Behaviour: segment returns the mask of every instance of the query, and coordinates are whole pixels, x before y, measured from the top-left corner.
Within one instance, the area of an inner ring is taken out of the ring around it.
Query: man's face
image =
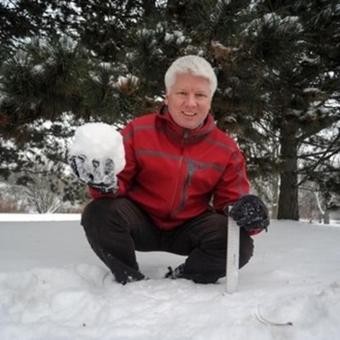
[[[176,124],[184,128],[190,129],[194,129],[200,126],[207,116],[210,110],[212,97],[211,92],[210,84],[208,79],[203,77],[187,73],[183,74],[177,74],[174,83],[168,91],[166,95],[165,102],[168,106],[169,113]]]

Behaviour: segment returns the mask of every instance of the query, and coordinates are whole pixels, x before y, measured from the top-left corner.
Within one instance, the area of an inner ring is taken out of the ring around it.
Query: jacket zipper
[[[174,193],[171,205],[170,218],[174,217],[177,213],[177,212],[181,210],[182,207],[185,202],[185,193],[184,191],[187,186],[187,182],[191,181],[186,171],[185,176],[185,180],[183,189],[179,187],[181,183],[182,175],[178,176]],[[181,149],[181,155],[179,161],[179,174],[182,174],[183,170],[184,154],[184,147],[186,139],[189,137],[189,131],[185,130],[183,135],[183,139]],[[180,197],[180,200],[178,204],[176,204],[176,198],[178,197],[178,193]]]
[[[188,165],[188,170],[186,173],[183,189],[181,191],[179,204],[177,206],[175,210],[174,209],[172,215],[174,216],[180,211],[184,209],[186,201],[188,196],[188,192],[191,182],[193,175],[195,171],[195,167],[193,163],[189,161],[187,167]]]

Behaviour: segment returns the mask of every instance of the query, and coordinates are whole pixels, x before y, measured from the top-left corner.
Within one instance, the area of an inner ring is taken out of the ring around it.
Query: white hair
[[[211,91],[211,95],[212,97],[217,87],[217,78],[210,63],[205,59],[201,57],[194,55],[188,55],[186,56],[180,57],[173,62],[168,69],[165,74],[164,80],[165,82],[165,87],[168,92],[175,82],[177,74],[191,74],[196,76],[200,76],[205,78],[209,80]]]

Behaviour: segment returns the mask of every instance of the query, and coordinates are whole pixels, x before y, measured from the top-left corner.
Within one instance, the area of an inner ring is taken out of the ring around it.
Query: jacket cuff
[[[88,186],[88,192],[90,196],[94,199],[107,198],[114,198],[115,196],[115,195],[113,191],[111,192],[105,193],[95,188]]]
[[[256,228],[248,230],[247,231],[250,236],[254,236],[262,232],[264,230],[261,228]]]

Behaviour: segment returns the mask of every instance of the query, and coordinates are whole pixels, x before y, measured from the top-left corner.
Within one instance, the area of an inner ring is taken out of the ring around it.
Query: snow
[[[211,340],[230,339],[268,340],[272,339],[321,340],[338,339],[340,332],[339,316],[340,312],[340,228],[292,221],[273,221],[268,232],[255,237],[255,254],[251,262],[241,270],[238,291],[231,295],[225,293],[225,278],[221,279],[218,284],[203,285],[195,284],[190,281],[162,279],[168,265],[175,266],[184,261],[183,257],[161,252],[137,253],[141,269],[150,279],[125,285],[115,283],[107,269],[96,257],[88,245],[79,222],[79,215],[72,215],[72,220],[66,220],[66,216],[55,215],[54,221],[47,220],[54,215],[42,215],[44,220],[38,221],[37,215],[26,215],[25,223],[21,214],[18,223],[13,213],[10,223],[8,215],[0,214],[0,297],[0,339],[6,340],[117,339],[160,340],[207,339]],[[281,325],[267,324],[261,317],[271,321]]]
[[[103,123],[97,122],[95,123],[87,123],[77,128],[75,134],[73,142],[69,149],[69,155],[72,156],[86,155],[88,160],[96,160],[100,161],[99,167],[104,166],[107,159],[112,159],[114,163],[116,173],[122,171],[125,165],[125,154],[122,135],[114,128],[116,127]],[[100,170],[104,172],[104,168]]]
[[[130,84],[134,87],[136,87],[137,86],[139,82],[139,78],[131,74],[126,75],[128,76],[119,76],[116,83],[114,83],[114,86],[118,88],[118,89],[126,87]]]
[[[29,214],[21,213],[1,213],[0,216],[0,222],[18,222],[51,221],[79,221],[80,219],[80,214],[64,213],[66,214],[60,213],[55,213],[57,214],[51,213],[40,214],[36,213]],[[1,187],[1,183],[0,183],[0,189]]]

